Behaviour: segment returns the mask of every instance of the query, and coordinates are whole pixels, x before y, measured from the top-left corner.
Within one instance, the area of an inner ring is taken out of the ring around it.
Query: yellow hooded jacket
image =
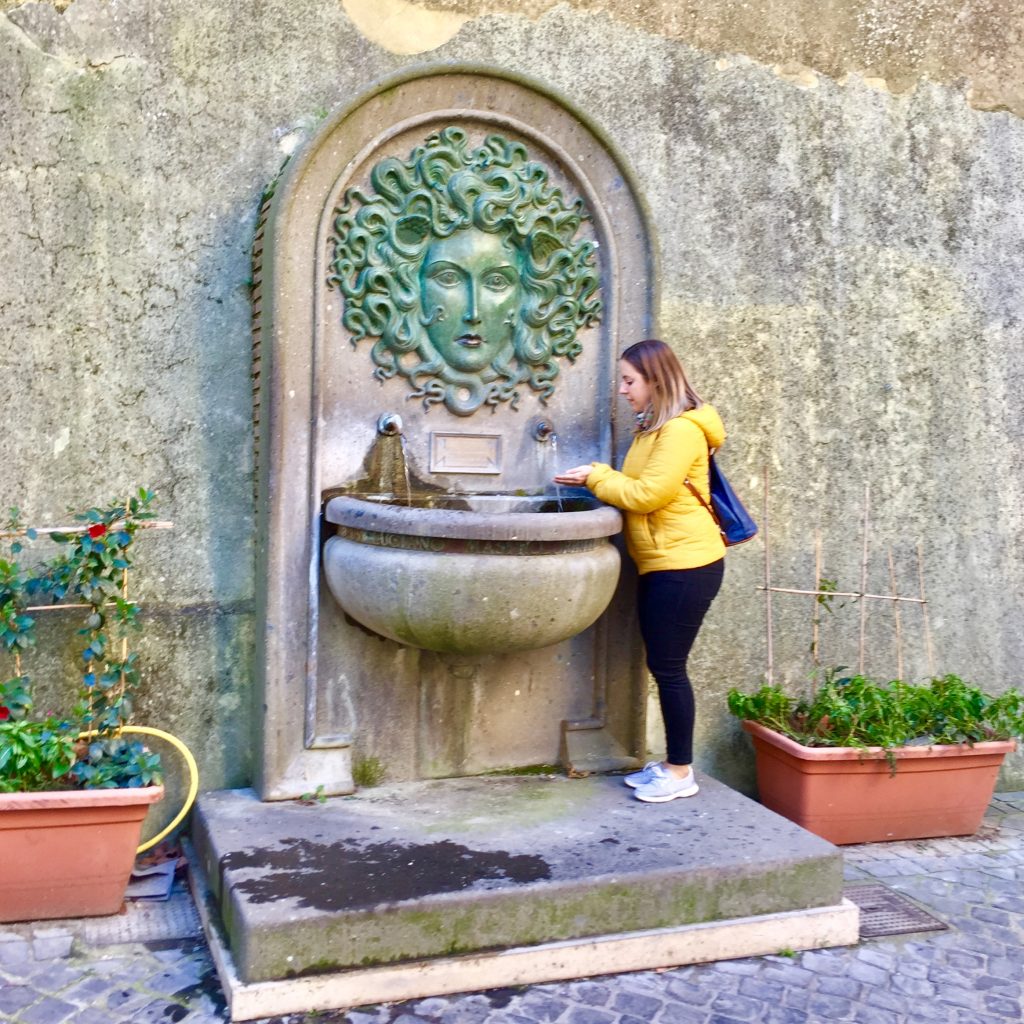
[[[723,557],[726,549],[719,530],[710,513],[684,484],[687,479],[709,502],[709,448],[719,448],[726,436],[721,417],[710,404],[682,413],[654,431],[636,435],[619,473],[606,464],[595,463],[585,484],[600,500],[624,510],[627,548],[641,575],[653,571],[695,568],[709,564]]]

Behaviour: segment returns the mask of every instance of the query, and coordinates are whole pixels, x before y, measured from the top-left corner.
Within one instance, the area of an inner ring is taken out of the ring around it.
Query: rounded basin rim
[[[327,521],[334,524],[376,532],[469,539],[483,538],[533,540],[595,539],[615,535],[622,529],[622,516],[618,509],[604,504],[590,510],[559,512],[485,512],[461,509],[435,509],[379,503],[348,495],[331,498],[324,511]]]

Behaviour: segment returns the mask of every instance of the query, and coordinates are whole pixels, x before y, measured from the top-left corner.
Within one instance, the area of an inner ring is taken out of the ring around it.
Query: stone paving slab
[[[661,971],[651,971],[353,1009],[343,1012],[266,1018],[260,1024],[708,1024],[818,1024],[835,1019],[868,1024],[995,1024],[1024,1020],[1024,794],[1001,794],[993,801],[979,835],[969,840],[930,840],[843,848],[848,882],[879,881],[891,886],[949,924],[950,931],[870,940],[844,949],[767,956]],[[0,1020],[7,1024],[118,1024],[137,1020],[210,1024],[227,1020],[223,999],[206,945],[194,939],[102,946],[85,946],[77,938],[69,956],[55,960],[35,959],[31,936],[0,934]],[[181,989],[167,983],[171,975],[180,977]]]

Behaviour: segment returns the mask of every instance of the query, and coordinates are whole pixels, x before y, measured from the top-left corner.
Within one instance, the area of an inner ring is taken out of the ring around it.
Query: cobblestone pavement
[[[732,1024],[738,1022],[809,1024],[836,1020],[875,1024],[992,1024],[1024,1018],[1024,793],[998,795],[977,837],[846,847],[845,854],[848,884],[879,883],[908,898],[949,926],[947,930],[861,940],[855,947],[756,958],[360,1008],[348,1011],[269,1018],[263,1024],[607,1024]],[[30,933],[0,930],[0,1021],[16,1024],[167,1024],[205,1024],[227,1020],[223,996],[204,943],[197,939],[111,945],[83,944],[58,928],[37,927]]]

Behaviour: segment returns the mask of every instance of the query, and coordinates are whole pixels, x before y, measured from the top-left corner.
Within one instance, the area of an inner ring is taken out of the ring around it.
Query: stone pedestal
[[[857,937],[857,909],[842,905],[842,860],[838,849],[706,776],[698,796],[661,805],[641,804],[614,775],[573,779],[552,775],[441,780],[384,787],[321,803],[261,803],[250,790],[206,794],[199,803],[194,839],[207,894],[200,900],[220,922],[207,925],[212,938],[219,935],[221,976],[242,1020],[259,992],[259,1016],[519,983],[853,942]]]

